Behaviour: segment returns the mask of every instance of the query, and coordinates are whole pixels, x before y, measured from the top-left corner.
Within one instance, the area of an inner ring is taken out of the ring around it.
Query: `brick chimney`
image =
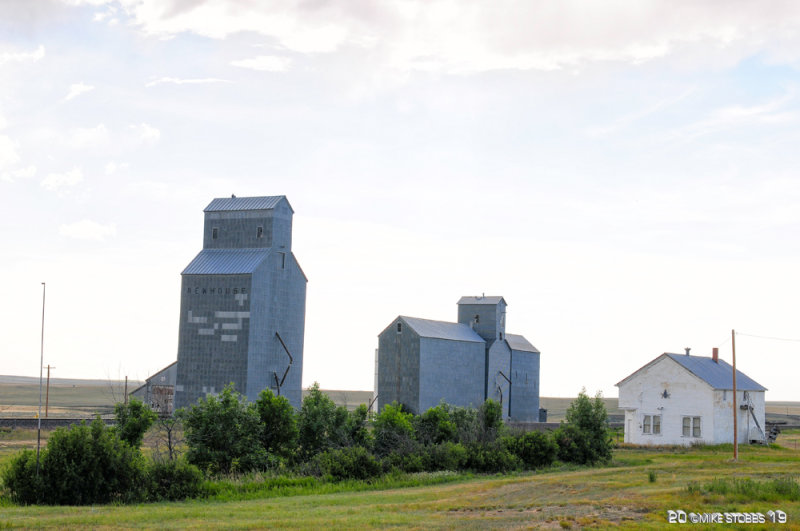
[[[712,358],[713,362],[718,363],[718,354],[719,354],[717,346],[712,349]]]

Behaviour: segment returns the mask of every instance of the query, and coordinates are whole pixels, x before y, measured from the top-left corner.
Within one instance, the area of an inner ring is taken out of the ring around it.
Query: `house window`
[[[474,318],[474,321],[477,325],[479,322],[479,316],[477,313]]]
[[[652,433],[655,435],[659,435],[661,432],[661,415],[653,415]]]
[[[503,338],[503,334],[501,331],[499,334],[499,339],[502,340]]]
[[[682,432],[684,437],[690,437],[701,438],[701,417],[683,417],[682,422]]]
[[[263,228],[262,226],[258,226],[257,229],[257,238],[262,238],[263,236]]]
[[[402,324],[403,323],[399,322],[397,324],[397,333],[401,333],[402,331]]]
[[[214,239],[214,240],[218,238],[218,228],[214,227],[212,229],[212,239]]]
[[[286,253],[279,253],[280,257],[280,267],[281,269],[285,269]]]
[[[651,432],[651,416],[649,415],[644,415],[642,430],[643,434],[650,434]]]

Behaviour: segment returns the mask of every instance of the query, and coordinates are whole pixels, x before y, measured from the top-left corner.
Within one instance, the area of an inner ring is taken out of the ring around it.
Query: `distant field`
[[[50,417],[90,417],[97,413],[108,414],[113,411],[113,405],[124,398],[124,381],[84,380],[65,380],[53,378],[50,387]],[[0,376],[0,417],[29,417],[35,415],[38,407],[39,395],[38,379],[25,377]],[[786,421],[794,425],[800,425],[800,402],[767,402],[767,421]],[[338,405],[344,406],[351,410],[361,404],[369,404],[373,396],[372,391],[343,390],[322,390]],[[548,422],[558,422],[564,420],[567,408],[575,398],[540,397],[540,406],[548,410]],[[603,398],[610,418],[622,416],[624,412],[618,408],[618,398]],[[131,392],[144,382],[128,381],[128,391]]]

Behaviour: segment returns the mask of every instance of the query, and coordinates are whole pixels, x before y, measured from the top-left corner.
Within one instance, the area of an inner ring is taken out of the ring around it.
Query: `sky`
[[[523,335],[541,351],[541,396],[576,396],[581,389],[617,397],[615,384],[665,351],[709,356],[714,346],[729,361],[735,328],[737,367],[769,389],[766,400],[800,400],[796,379],[800,371],[800,4],[792,1],[600,2],[385,0],[252,2],[248,0],[3,0],[0,4],[0,333],[0,374],[39,376],[43,282],[47,282],[43,363],[53,365],[53,378],[143,378],[176,360],[181,271],[202,248],[203,210],[214,197],[286,195],[294,209],[293,251],[308,278],[303,383],[329,389],[373,389],[376,337],[398,314],[455,322],[462,295],[502,295],[508,303],[507,331]]]

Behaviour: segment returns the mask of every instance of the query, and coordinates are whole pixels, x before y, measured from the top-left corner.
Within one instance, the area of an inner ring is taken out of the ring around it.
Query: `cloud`
[[[59,234],[72,238],[86,240],[102,241],[107,237],[116,236],[116,226],[113,224],[105,225],[86,219],[73,223],[60,225],[59,230]]]
[[[128,163],[117,163],[112,161],[107,163],[105,167],[105,175],[112,175],[120,171],[126,171],[130,168]]]
[[[131,125],[130,130],[137,136],[138,140],[144,143],[153,143],[159,140],[160,136],[160,131],[156,128],[144,123],[136,125]]]
[[[0,181],[10,182],[14,182],[20,180],[27,179],[36,175],[37,169],[35,165],[29,165],[29,166],[22,168],[6,172],[0,173]]]
[[[267,55],[263,55],[252,58],[233,61],[232,60],[231,65],[255,70],[277,72],[286,71],[291,62],[291,59],[283,57]]]
[[[92,91],[95,87],[90,85],[86,85],[82,83],[78,83],[70,85],[70,90],[68,94],[64,99],[64,101],[68,101],[73,99],[85,93]]]
[[[90,128],[77,128],[70,130],[65,141],[67,146],[77,149],[82,149],[100,147],[107,145],[110,141],[110,132],[103,123]]]
[[[0,135],[0,170],[12,167],[17,164],[20,160],[17,150],[19,145],[7,135]]]
[[[233,83],[229,80],[216,78],[192,78],[186,79],[171,77],[164,77],[149,82],[144,86],[148,88],[156,86],[160,84],[175,84],[179,85],[186,84],[202,84],[225,83]]]
[[[192,33],[220,40],[237,33],[252,32],[269,38],[275,49],[305,54],[339,53],[358,54],[356,61],[380,68],[466,73],[498,69],[572,70],[592,63],[623,63],[636,65],[669,58],[693,67],[718,67],[760,54],[780,63],[800,61],[800,3],[779,0],[766,9],[757,4],[742,2],[727,5],[722,10],[716,0],[706,0],[678,5],[667,0],[632,3],[620,0],[597,2],[566,0],[559,2],[527,2],[516,0],[477,1],[429,0],[388,0],[384,2],[313,2],[294,0],[279,3],[236,0],[221,2],[198,0],[119,0],[131,24],[146,34],[167,38],[182,33]]]
[[[83,181],[83,176],[82,171],[78,168],[74,168],[66,173],[50,173],[41,181],[41,185],[45,190],[52,191],[58,191],[64,188],[72,187]]]
[[[34,52],[0,52],[0,65],[12,62],[35,62],[41,59],[45,56],[45,49],[41,44]]]

